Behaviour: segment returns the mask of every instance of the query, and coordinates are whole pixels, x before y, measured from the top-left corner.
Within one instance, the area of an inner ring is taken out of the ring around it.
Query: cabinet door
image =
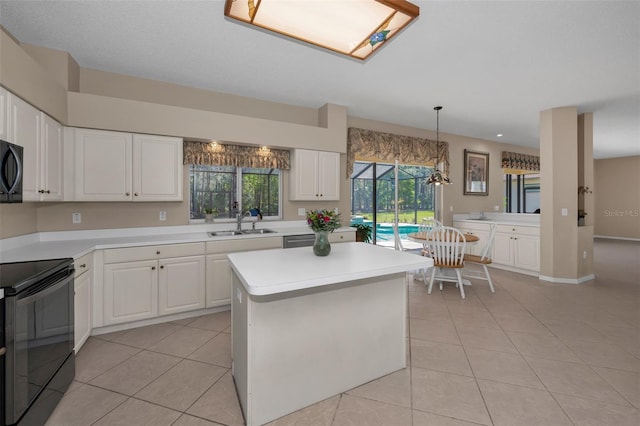
[[[128,201],[132,199],[131,190],[131,173],[132,135],[128,133],[102,131],[86,129],[75,129],[74,145],[75,201]]]
[[[43,113],[41,113],[42,129],[42,138],[40,143],[42,156],[41,177],[42,178],[41,187],[42,192],[41,201],[55,201],[62,200],[63,196],[63,149],[62,126],[57,122]]]
[[[319,198],[318,177],[319,172],[318,157],[319,151],[301,150],[294,150],[293,157],[292,168],[290,172],[291,186],[290,200],[316,200]]]
[[[8,114],[8,92],[2,87],[0,87],[0,139],[4,140],[9,141],[9,124],[10,122]]]
[[[182,146],[182,139],[178,138],[135,134],[133,138],[133,201],[182,201],[182,180],[183,175]]]
[[[41,178],[41,153],[39,147],[39,143],[41,135],[41,116],[39,111],[21,99],[11,94],[8,94],[9,115],[11,123],[9,127],[11,129],[9,141],[19,145],[23,147],[23,201],[40,201],[40,194],[38,191],[42,189],[40,186]]]
[[[92,311],[91,307],[92,299],[91,295],[92,287],[92,271],[87,271],[75,279],[74,286],[75,291],[74,304],[74,349],[76,354],[90,335],[91,331],[91,319]]]
[[[529,270],[538,271],[540,267],[539,263],[539,237],[535,236],[528,236],[518,235],[515,236],[514,253],[514,263],[516,267]]]
[[[332,152],[318,152],[318,190],[321,200],[340,200],[340,154]]]
[[[492,260],[494,263],[513,266],[514,263],[513,258],[513,235],[509,233],[504,233],[496,232],[494,240],[494,245],[493,249]]]
[[[231,267],[226,254],[220,254],[216,255],[208,255],[206,262],[206,308],[229,304],[231,303],[232,273]]]
[[[205,308],[205,259],[203,256],[196,256],[163,259],[159,259],[159,315],[165,315]]]
[[[158,304],[158,277],[156,260],[148,260],[146,261],[106,264],[104,266],[104,325],[109,325],[156,317]]]

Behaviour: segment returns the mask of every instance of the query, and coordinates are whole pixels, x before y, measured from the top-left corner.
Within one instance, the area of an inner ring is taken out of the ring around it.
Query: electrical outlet
[[[82,220],[81,217],[81,213],[72,213],[72,223],[75,224],[80,224]]]
[[[453,212],[453,205],[450,205],[450,212]]]
[[[494,211],[498,212],[500,210],[500,206],[499,205],[495,205],[494,207]]]
[[[561,215],[564,216],[568,216],[568,209],[566,208],[562,208],[561,211]]]
[[[159,220],[162,221],[166,221],[166,211],[160,211],[159,214]]]
[[[587,251],[583,251],[583,259],[587,259]]]
[[[337,214],[339,214],[339,208],[337,207],[334,208],[334,213]]]
[[[302,217],[306,216],[306,212],[305,208],[298,208],[298,216],[304,216]]]

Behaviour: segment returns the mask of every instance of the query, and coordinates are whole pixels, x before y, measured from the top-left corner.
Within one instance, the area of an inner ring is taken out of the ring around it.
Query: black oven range
[[[0,380],[0,426],[18,425],[22,426],[43,425],[56,406],[75,376],[74,333],[74,279],[73,258],[58,259],[0,264],[0,287],[5,296],[0,301]]]

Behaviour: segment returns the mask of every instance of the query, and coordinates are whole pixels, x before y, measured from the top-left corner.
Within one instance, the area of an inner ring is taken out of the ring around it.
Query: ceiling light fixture
[[[433,108],[437,114],[437,137],[436,168],[434,172],[430,175],[427,181],[427,184],[433,184],[437,185],[446,184],[450,184],[452,183],[448,177],[444,173],[440,172],[438,168],[439,156],[439,113],[443,106],[437,106]]]
[[[356,0],[311,1],[253,0],[226,0],[224,12],[225,16],[346,55],[363,60],[377,50],[419,15],[419,7],[404,0]]]

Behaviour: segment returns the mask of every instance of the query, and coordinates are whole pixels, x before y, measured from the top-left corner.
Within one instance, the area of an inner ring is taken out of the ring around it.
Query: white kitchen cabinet
[[[9,141],[9,130],[8,103],[8,94],[7,90],[0,86],[0,139],[4,140]]]
[[[133,168],[132,172],[133,184],[133,201],[182,201],[183,154],[181,138],[133,134]]]
[[[103,326],[152,318],[159,316],[199,309],[205,307],[205,259],[204,255],[205,243],[180,244],[137,247],[105,250],[103,254],[104,259],[103,288],[104,293]]]
[[[195,256],[161,259],[159,261],[159,306],[158,315],[165,315],[205,308],[205,258],[203,255]]]
[[[2,138],[23,147],[23,201],[58,201],[63,199],[63,150],[62,127],[59,123],[18,97],[3,89],[0,94],[1,114],[4,118],[0,127]]]
[[[157,260],[148,260],[144,261],[104,264],[104,324],[108,325],[139,320],[156,317],[158,313],[158,285]]]
[[[463,233],[473,235],[478,237],[479,241],[474,244],[468,244],[466,247],[466,253],[476,255],[481,255],[481,252],[485,245],[489,236],[490,230],[490,224],[486,223],[480,223],[458,222],[454,222],[454,227],[458,229]]]
[[[327,201],[339,200],[340,196],[340,153],[330,152],[296,149],[292,153],[290,176],[290,200],[329,200]]]
[[[207,254],[206,259],[206,308],[225,305],[229,305],[231,301],[232,273],[231,267],[226,254],[237,252],[258,250],[276,248],[282,248],[282,237],[262,237],[264,238],[247,239],[228,241],[212,241],[207,243],[206,250]]]
[[[538,272],[540,267],[539,254],[539,228],[535,227],[504,225],[497,225],[494,243],[494,249],[492,255],[492,259],[494,263],[525,270]]]
[[[78,259],[74,262],[75,273],[74,278],[74,351],[77,353],[91,334],[92,326],[92,292],[93,272],[92,264],[93,252]]]
[[[182,201],[182,139],[178,138],[86,129],[74,129],[73,135],[74,165],[74,200],[79,201]]]

